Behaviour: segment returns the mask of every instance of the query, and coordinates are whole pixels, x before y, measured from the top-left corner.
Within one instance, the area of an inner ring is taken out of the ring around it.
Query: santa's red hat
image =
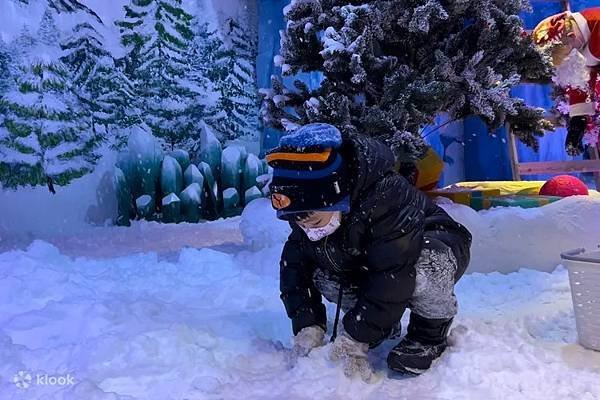
[[[583,45],[578,50],[583,54],[586,59],[586,63],[589,67],[600,65],[600,7],[596,7],[573,13],[566,11],[546,18],[537,25],[533,32],[533,37],[534,41],[537,45],[542,46],[562,41],[564,35],[569,34],[569,21],[574,21],[582,34]]]
[[[572,13],[568,11],[548,17],[539,23],[533,31],[533,40],[538,46],[543,46],[560,43],[565,35],[577,32],[570,29],[569,24],[576,24],[581,34],[581,46],[577,49],[584,58],[586,67],[595,67],[600,66],[600,7],[595,7]],[[592,71],[587,87],[568,85],[567,90],[570,107],[569,116],[594,115],[596,111],[595,94],[591,86],[596,82],[596,73]]]
[[[586,59],[587,65],[591,67],[600,65],[600,7],[595,7],[571,14],[573,18],[576,22],[583,35],[584,43],[583,47],[579,49]]]

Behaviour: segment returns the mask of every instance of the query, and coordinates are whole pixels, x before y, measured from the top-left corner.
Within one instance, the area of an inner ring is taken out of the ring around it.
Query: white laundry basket
[[[586,252],[586,249],[577,249],[562,253],[561,256],[565,265],[568,269],[577,330],[580,344],[587,348],[600,351],[600,251]]]

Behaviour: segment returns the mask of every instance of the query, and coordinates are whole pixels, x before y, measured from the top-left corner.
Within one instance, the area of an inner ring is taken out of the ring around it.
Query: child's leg
[[[454,317],[457,312],[457,301],[454,293],[455,277],[458,267],[458,263],[451,249],[444,243],[435,238],[425,237],[425,244],[416,265],[416,284],[414,293],[409,305],[412,312],[428,319],[448,319]]]
[[[339,282],[329,274],[317,268],[313,276],[313,281],[315,286],[324,297],[331,303],[337,304],[337,301],[339,293]],[[343,291],[341,308],[344,313],[347,312],[355,306],[357,300],[358,290],[358,286],[344,286]],[[387,338],[390,339],[399,337],[401,333],[401,321],[399,320],[394,326],[390,334]],[[372,344],[372,347],[374,347],[379,344]]]
[[[340,284],[337,279],[329,273],[318,268],[316,268],[312,278],[315,286],[324,297],[330,302],[336,304],[338,299]],[[358,290],[356,286],[346,286],[343,287],[343,292],[341,308],[344,313],[353,308],[356,303]]]
[[[418,374],[428,369],[433,361],[441,355],[446,347],[446,338],[454,316],[457,312],[457,302],[454,292],[455,279],[459,270],[458,262],[451,249],[444,243],[434,238],[425,237],[425,246],[416,265],[416,285],[413,297],[410,302],[411,315],[407,335],[388,355],[388,366],[393,370]]]

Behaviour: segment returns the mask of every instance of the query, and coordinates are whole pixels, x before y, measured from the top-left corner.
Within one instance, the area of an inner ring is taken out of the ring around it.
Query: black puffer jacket
[[[342,155],[348,166],[351,178],[351,212],[342,216],[342,224],[333,234],[312,243],[295,223],[290,223],[292,231],[283,249],[280,265],[280,282],[281,296],[296,335],[303,327],[314,325],[326,326],[325,308],[319,292],[312,281],[316,269],[345,286],[358,287],[358,300],[353,309],[346,313],[343,321],[345,330],[354,338],[362,342],[377,343],[387,336],[404,311],[415,287],[415,264],[423,247],[424,235],[437,238],[452,248],[459,264],[458,278],[468,266],[471,235],[466,229],[393,170],[394,158],[389,148],[377,140],[360,135],[344,136]]]

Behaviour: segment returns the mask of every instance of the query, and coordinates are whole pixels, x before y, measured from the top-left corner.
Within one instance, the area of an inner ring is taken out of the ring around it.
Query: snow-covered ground
[[[472,230],[475,238],[472,271],[489,271],[496,265],[512,270],[527,267],[508,274],[474,272],[462,278],[456,290],[461,308],[452,333],[452,345],[431,371],[415,379],[388,375],[384,359],[393,342],[386,343],[371,354],[379,380],[371,385],[344,377],[341,367],[327,359],[328,344],[294,363],[289,356],[291,328],[278,295],[278,259],[287,228],[274,220],[267,201],[260,198],[244,216],[200,225],[176,225],[142,224],[127,232],[126,228],[104,228],[79,234],[79,245],[71,239],[36,240],[24,248],[0,252],[0,399],[62,399],[66,400],[127,399],[408,399],[412,400],[499,399],[549,399],[600,400],[600,353],[578,347],[567,273],[559,264],[559,251],[600,241],[600,200],[579,197],[534,210],[499,209],[476,213],[459,205],[446,205],[447,210]],[[548,263],[555,263],[551,273],[535,269],[548,270]]]

